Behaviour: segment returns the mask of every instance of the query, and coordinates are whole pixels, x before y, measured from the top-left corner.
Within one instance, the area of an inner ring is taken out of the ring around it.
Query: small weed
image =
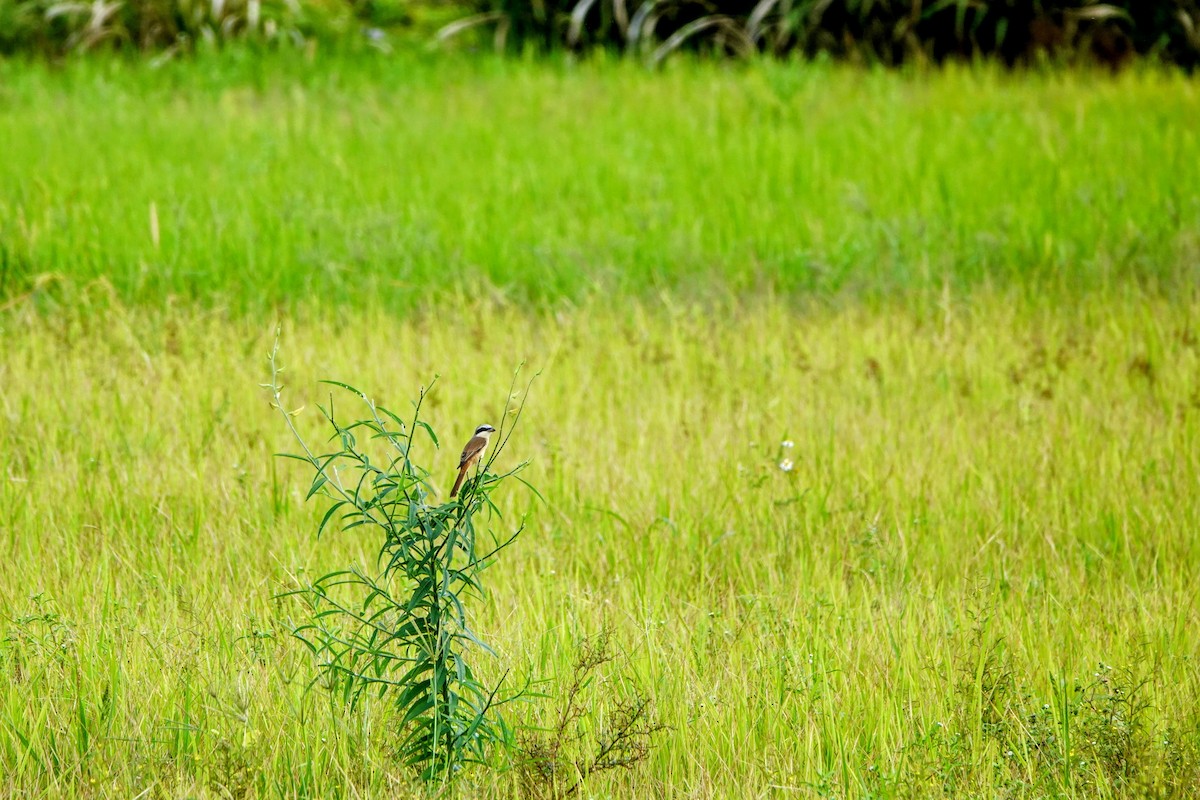
[[[520,744],[523,755],[520,767],[526,792],[539,797],[564,798],[576,794],[590,777],[609,770],[630,769],[648,757],[656,737],[667,728],[655,718],[652,701],[636,688],[616,698],[599,694],[602,687],[614,691],[628,679],[616,680],[604,675],[604,669],[614,661],[611,644],[611,633],[607,630],[581,643],[569,682],[558,700],[559,704],[552,727],[543,731],[530,730],[523,736]]]

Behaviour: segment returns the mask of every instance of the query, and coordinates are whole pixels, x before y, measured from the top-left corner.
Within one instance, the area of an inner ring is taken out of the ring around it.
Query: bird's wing
[[[460,469],[472,459],[478,456],[486,446],[488,439],[482,436],[473,436],[465,446],[460,459],[459,467]]]

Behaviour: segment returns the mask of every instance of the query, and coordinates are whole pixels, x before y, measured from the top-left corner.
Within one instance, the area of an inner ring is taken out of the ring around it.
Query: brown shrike
[[[450,493],[451,498],[456,496],[469,470],[477,464],[487,446],[491,435],[496,429],[490,425],[484,424],[478,427],[471,438],[463,449],[460,459],[458,476]]]

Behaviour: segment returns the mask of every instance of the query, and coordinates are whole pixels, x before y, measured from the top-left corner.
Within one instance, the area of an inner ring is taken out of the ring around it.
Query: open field
[[[1195,301],[1104,300],[1071,309],[1014,308],[1000,296],[929,312],[800,312],[777,300],[707,314],[691,308],[585,308],[551,319],[483,308],[465,336],[432,315],[403,322],[381,315],[285,330],[283,349],[301,419],[314,432],[318,377],[346,377],[396,407],[440,369],[429,418],[446,439],[465,438],[464,421],[495,418],[517,357],[543,370],[510,457],[532,457],[531,481],[550,499],[548,508],[515,491],[505,500],[532,525],[498,567],[477,627],[500,645],[499,668],[564,677],[579,639],[612,625],[631,671],[672,729],[646,766],[591,786],[588,797],[654,789],[678,797],[769,795],[821,795],[1128,796],[1129,786],[1190,787],[1200,774],[1196,600],[1200,403]],[[296,574],[314,575],[371,555],[376,544],[345,534],[313,541],[318,509],[301,503],[307,476],[269,454],[292,447],[260,389],[270,328],[190,312],[168,316],[110,311],[26,327],[9,345],[4,363],[3,600],[6,631],[0,753],[11,788],[39,787],[68,796],[126,796],[154,783],[167,796],[249,786],[249,796],[373,796],[404,774],[388,764],[388,722],[379,708],[351,715],[300,688],[312,662],[281,626],[301,609],[270,600]],[[1111,706],[1107,685],[1088,696],[1105,664],[1132,704]],[[453,446],[429,455],[444,492],[453,470]],[[778,469],[784,439],[794,441],[792,471]],[[1065,702],[1070,710],[1070,756],[1060,747]]]
[[[444,447],[423,451],[444,492],[469,429],[499,416],[517,363],[542,371],[504,461],[533,460],[527,476],[547,502],[513,487],[500,498],[509,520],[527,517],[528,528],[488,573],[490,594],[473,605],[475,627],[499,654],[478,659],[488,677],[540,678],[542,696],[508,710],[514,724],[551,725],[583,640],[609,628],[615,657],[587,694],[593,734],[622,702],[642,692],[666,728],[643,763],[592,777],[576,797],[1190,797],[1200,783],[1200,317],[1196,287],[1200,168],[1195,85],[1167,74],[1007,76],[982,71],[906,76],[763,65],[739,70],[684,64],[657,75],[614,63],[562,66],[491,62],[267,63],[228,61],[149,68],[96,62],[60,69],[0,64],[0,243],[4,273],[0,368],[0,797],[419,797],[423,792],[393,760],[394,720],[378,701],[350,710],[308,684],[314,662],[287,630],[305,611],[276,593],[353,561],[370,566],[378,543],[353,534],[314,535],[323,508],[303,502],[310,475],[271,454],[295,449],[260,385],[278,321],[289,408],[315,438],[324,377],[350,382],[399,411],[439,374],[426,412]],[[537,797],[519,770],[473,770],[452,796]]]

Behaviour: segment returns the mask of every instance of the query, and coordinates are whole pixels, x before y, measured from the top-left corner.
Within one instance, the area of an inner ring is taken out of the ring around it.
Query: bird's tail
[[[451,499],[456,496],[467,474],[469,465],[464,464],[459,473],[450,494]]]

